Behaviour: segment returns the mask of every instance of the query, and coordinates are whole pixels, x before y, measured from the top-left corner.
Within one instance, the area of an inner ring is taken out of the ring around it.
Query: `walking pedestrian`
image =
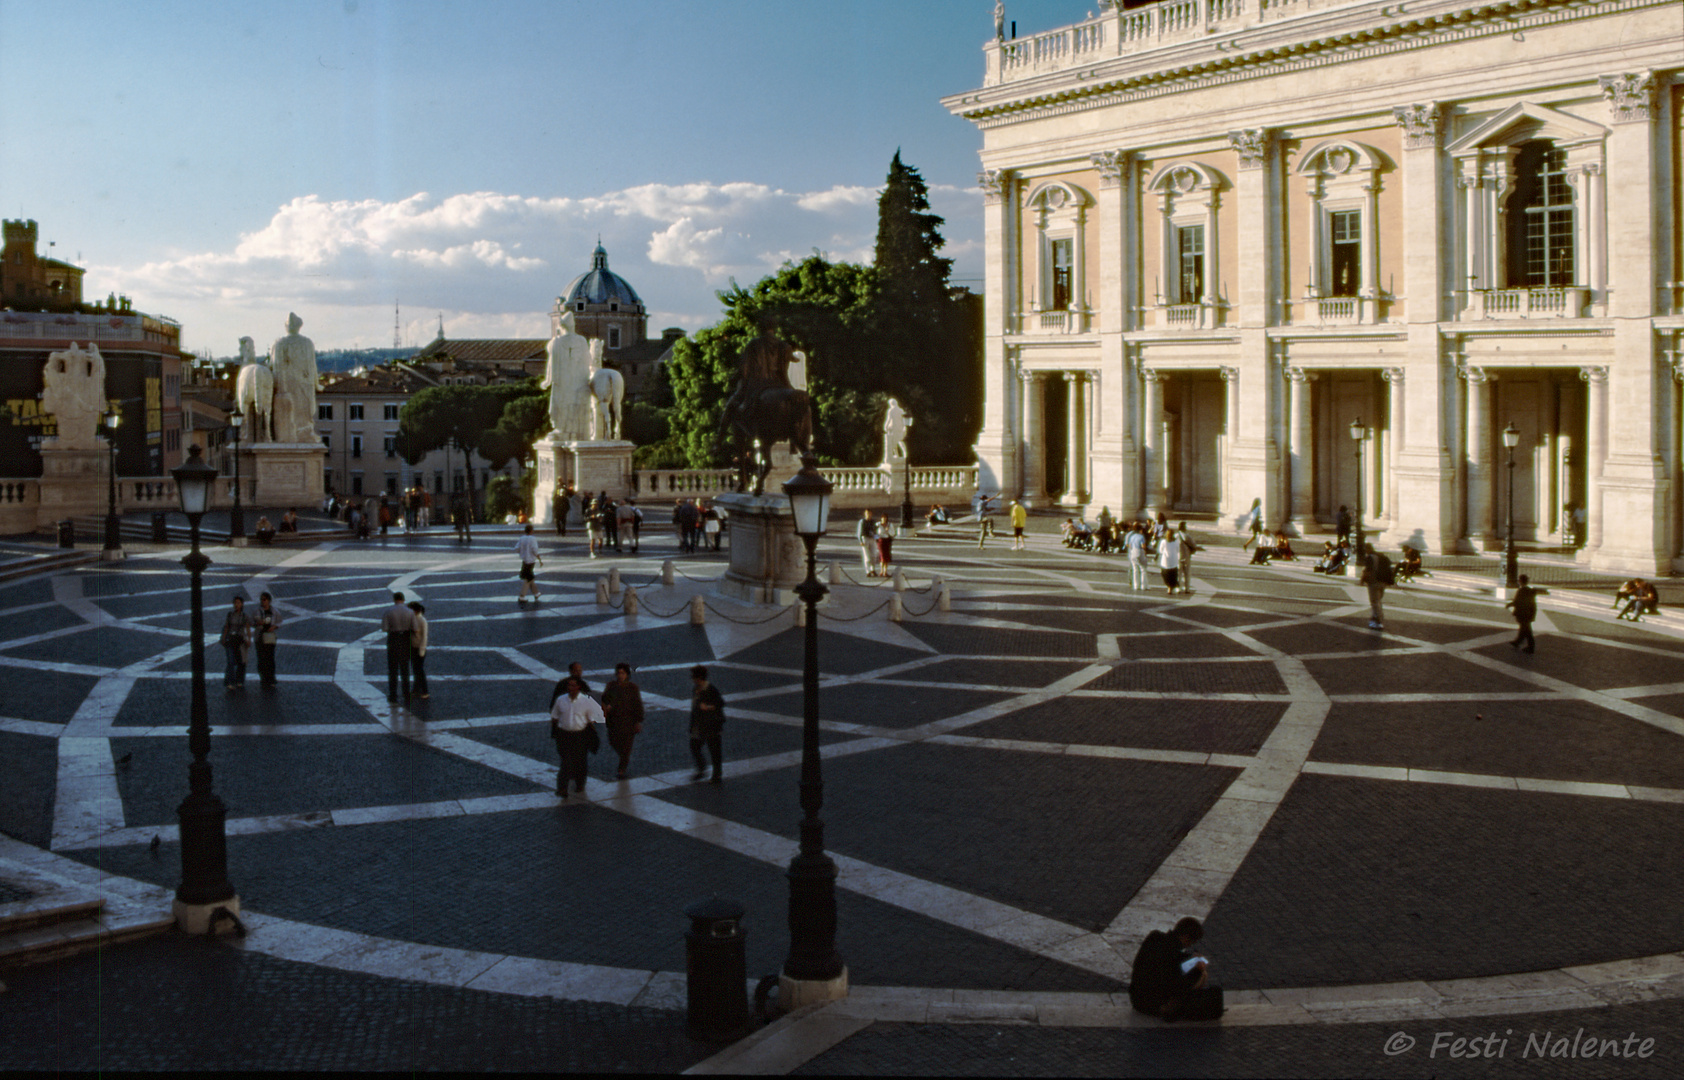
[[[878,567],[878,577],[890,577],[890,566],[892,559],[892,546],[894,538],[894,526],[886,520],[881,520],[877,531],[876,544]]]
[[[644,514],[633,498],[628,498],[627,502],[631,504],[633,512],[632,519],[632,537],[634,554],[639,552],[641,527],[644,519]]]
[[[1146,539],[1144,528],[1137,524],[1128,530],[1124,544],[1129,566],[1130,584],[1131,589],[1138,590],[1146,588],[1147,577],[1146,560]]]
[[[384,612],[380,626],[387,636],[386,648],[388,687],[388,702],[396,702],[401,681],[404,704],[408,704],[410,699],[410,637],[414,624],[414,613],[406,605],[403,592],[393,592],[393,605]]]
[[[1336,545],[1344,543],[1350,535],[1352,528],[1352,517],[1346,505],[1339,505],[1336,521]]]
[[[277,632],[281,624],[279,613],[272,606],[272,593],[265,591],[260,594],[260,606],[254,617],[254,628],[257,662],[261,688],[273,690],[277,685],[276,668],[276,654]]]
[[[1190,566],[1193,555],[1199,550],[1199,546],[1192,539],[1186,521],[1182,521],[1174,534],[1179,546],[1179,576],[1178,585],[1180,593],[1188,595],[1192,594]]]
[[[1247,525],[1249,532],[1248,538],[1242,545],[1242,551],[1248,549],[1252,543],[1262,544],[1264,537],[1263,512],[1261,498],[1256,498],[1248,515]]]
[[[876,576],[873,559],[877,532],[877,524],[873,518],[871,510],[865,509],[856,526],[856,538],[860,546],[862,559],[862,567],[868,576]]]
[[[524,533],[517,541],[515,551],[521,562],[519,577],[521,582],[520,591],[517,595],[517,603],[524,606],[526,594],[530,590],[535,605],[539,602],[539,592],[536,577],[536,566],[543,564],[536,539],[533,533],[533,525],[529,523],[524,526]]]
[[[617,779],[626,779],[634,738],[643,730],[644,708],[639,687],[631,678],[631,667],[627,662],[616,663],[614,680],[603,690],[601,703],[610,745],[618,755]]]
[[[236,594],[232,599],[232,608],[227,614],[221,636],[221,641],[226,653],[225,686],[228,690],[243,689],[246,675],[246,659],[251,642],[251,617],[244,609],[244,598]]]
[[[1370,629],[1383,630],[1383,600],[1385,589],[1395,582],[1395,571],[1390,559],[1377,549],[1370,548],[1365,560],[1360,582],[1366,587],[1371,606]]]
[[[634,527],[636,512],[630,498],[619,503],[615,511],[615,521],[617,529],[616,551],[622,551],[625,546],[632,546],[636,551],[636,539]]]
[[[1512,647],[1520,649],[1522,641],[1526,642],[1523,651],[1530,654],[1535,652],[1535,640],[1531,627],[1537,616],[1537,595],[1548,594],[1549,590],[1531,587],[1528,575],[1521,574],[1519,578],[1519,587],[1514,598],[1505,605],[1512,610],[1518,626],[1517,637],[1510,643]]]
[[[1027,524],[1028,512],[1021,502],[1014,500],[1010,508],[1010,516],[1013,532],[1013,550],[1024,550],[1025,545],[1024,532]]]
[[[710,502],[705,508],[703,514],[703,539],[711,551],[719,552],[723,526],[723,520],[720,510]]]
[[[410,663],[413,670],[415,696],[426,700],[429,696],[425,668],[425,657],[428,646],[428,623],[424,616],[425,608],[420,601],[412,601],[407,605],[413,613],[413,628],[411,632],[410,650]]]
[[[552,701],[550,712],[550,726],[551,736],[557,747],[560,764],[557,775],[556,795],[565,801],[568,797],[568,783],[572,781],[574,793],[584,793],[591,736],[595,734],[590,724],[605,722],[602,710],[595,700],[583,693],[580,680],[570,677],[566,679],[564,692]]]
[[[552,498],[552,514],[556,531],[558,537],[565,537],[566,533],[567,516],[570,509],[570,503],[567,487],[559,487]]]
[[[1161,574],[1168,595],[1175,595],[1178,587],[1180,563],[1180,543],[1173,531],[1167,531],[1167,525],[1160,542],[1158,557]]]
[[[718,689],[709,683],[708,670],[704,665],[696,665],[691,670],[693,685],[690,725],[690,749],[697,768],[692,780],[700,781],[707,771],[702,752],[704,742],[712,759],[712,784],[722,784],[722,730],[725,720],[724,701]]]

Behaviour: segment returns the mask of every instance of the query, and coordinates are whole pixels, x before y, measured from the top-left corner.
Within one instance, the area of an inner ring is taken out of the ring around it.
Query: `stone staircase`
[[[29,868],[0,862],[0,972],[47,962],[172,930],[174,921],[167,904],[122,898],[108,899],[51,875],[32,873]]]

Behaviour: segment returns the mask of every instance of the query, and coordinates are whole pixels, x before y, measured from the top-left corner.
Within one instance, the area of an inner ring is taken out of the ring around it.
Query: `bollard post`
[[[829,584],[834,586],[844,584],[844,579],[843,573],[840,563],[832,561],[829,565]]]
[[[675,577],[675,568],[674,563],[670,558],[663,561],[661,573],[661,581],[663,585],[669,587],[674,585]]]
[[[624,590],[623,605],[623,613],[628,616],[636,615],[639,611],[639,605],[635,586],[627,585]]]
[[[941,582],[938,592],[939,611],[948,612],[952,611],[951,604],[951,597],[950,588],[947,583]]]
[[[745,939],[741,924],[745,911],[742,905],[715,897],[689,905],[684,911],[692,926],[686,934],[687,972],[687,1031],[693,1038],[730,1043],[748,1033],[752,1026],[749,1015]]]
[[[596,586],[596,603],[599,605],[605,605],[609,604],[609,590],[607,578],[598,578]]]
[[[890,621],[898,623],[903,621],[903,603],[901,593],[892,593],[889,600],[888,617]]]
[[[620,575],[618,567],[611,567],[609,570],[607,587],[610,594],[621,591],[621,584]]]
[[[897,566],[894,570],[893,575],[893,588],[896,593],[901,593],[905,591],[907,587],[907,583],[903,569]]]
[[[703,596],[699,594],[692,597],[690,604],[690,624],[699,626],[705,624],[705,602]]]

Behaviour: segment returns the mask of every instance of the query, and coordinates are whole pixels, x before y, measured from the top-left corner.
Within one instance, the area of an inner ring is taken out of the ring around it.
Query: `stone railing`
[[[632,497],[659,500],[704,497],[735,491],[738,473],[732,469],[705,469],[701,470],[637,470],[632,475]]]
[[[0,535],[17,535],[35,531],[40,498],[39,479],[8,479],[0,481]]]
[[[179,503],[173,479],[163,478],[142,478],[130,479],[118,478],[118,502],[120,511],[149,511],[179,509]],[[212,505],[219,506],[225,501],[232,505],[231,492],[226,500],[215,497],[214,485]]]
[[[1582,318],[1589,296],[1589,289],[1581,287],[1548,288],[1491,290],[1473,290],[1464,294],[1462,319],[1509,319]]]
[[[1091,20],[1016,40],[988,43],[986,85],[995,85],[1179,43],[1204,39],[1212,34],[1230,32],[1272,21],[1351,4],[1357,0],[1165,0],[1128,10],[1114,10]]]
[[[736,471],[724,470],[639,470],[633,474],[633,497],[657,502],[687,498],[709,498],[736,490]],[[853,508],[872,506],[899,500],[907,474],[899,465],[870,467],[832,467],[821,470],[833,485],[832,504]],[[931,502],[968,505],[976,484],[977,466],[914,466],[910,471],[912,499],[921,507]],[[774,491],[780,478],[768,477],[768,491]]]
[[[1320,298],[1315,301],[1318,319],[1321,323],[1356,323],[1359,317],[1359,305],[1356,297],[1331,297],[1329,298]]]
[[[1221,305],[1205,303],[1163,304],[1146,310],[1154,314],[1153,323],[1159,328],[1179,330],[1206,329],[1216,328],[1220,321]]]

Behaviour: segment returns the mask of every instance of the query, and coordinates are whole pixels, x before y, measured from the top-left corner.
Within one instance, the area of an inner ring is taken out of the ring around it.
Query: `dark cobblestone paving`
[[[283,650],[289,643],[305,640],[326,643],[336,646],[358,641],[379,627],[377,620],[368,618],[342,618],[327,614],[304,616],[286,613],[290,615],[285,622],[281,644]]]
[[[4,881],[0,881],[0,904],[15,903],[31,898],[36,893],[17,885]]]
[[[786,867],[760,862],[605,809],[577,804],[569,807],[230,838],[229,873],[249,910],[380,936],[447,947],[649,970],[685,971],[684,906],[713,893],[743,903],[749,976],[778,971],[788,952]],[[840,888],[838,942],[855,981],[879,985],[948,986],[984,989],[1104,991],[1118,988],[1109,980]],[[155,858],[144,846],[67,853],[114,872],[172,886],[179,879],[179,848],[166,843]],[[792,782],[783,793],[791,821],[801,816]],[[471,873],[439,874],[439,860],[473,868]]]
[[[1035,631],[1023,631],[975,626],[907,623],[905,629],[943,653],[1038,657],[1091,657],[1096,655],[1096,647],[1092,635]],[[1001,614],[1009,620],[1010,612]]]
[[[1513,634],[1515,628],[1512,622],[1500,624],[1481,624],[1446,620],[1436,617],[1432,612],[1402,611],[1388,600],[1386,606],[1385,633],[1377,636],[1387,645],[1394,646],[1399,644],[1398,639],[1408,639],[1442,645],[1451,645],[1501,633]],[[1376,636],[1366,629],[1366,615],[1350,617],[1342,623],[1354,633]]]
[[[1236,610],[1199,604],[1182,604],[1174,609],[1170,614],[1215,627],[1224,628],[1270,622],[1277,618],[1271,614]],[[1246,603],[1250,598],[1235,598],[1235,603]]]
[[[1340,606],[1341,600],[1318,602],[1236,593],[1223,593],[1218,596],[1218,602],[1255,610],[1262,613],[1257,615],[1253,621],[1264,622],[1268,616],[1293,617],[1310,617],[1322,615]]]
[[[1652,697],[1641,697],[1630,699],[1633,703],[1675,716],[1684,717],[1684,695],[1671,695]],[[1684,776],[1677,779],[1684,780]]]
[[[821,620],[818,645],[824,673],[836,675],[851,675],[928,657],[928,653],[882,642],[862,639],[826,630]],[[730,654],[728,658],[744,664],[787,669],[800,673],[804,662],[804,630],[792,629],[778,633],[742,650]]]
[[[1127,659],[1178,658],[1213,658],[1256,655],[1255,651],[1218,633],[1207,631],[1193,631],[1188,633],[1123,636],[1119,638],[1119,649],[1121,656]]]
[[[54,597],[53,588],[49,578],[37,577],[10,582],[0,583],[0,606],[9,608],[52,601]]]
[[[967,612],[980,617],[992,618],[1052,629],[1089,634],[1106,634],[1161,631],[1175,629],[1175,625],[1152,616],[1123,611],[1046,610],[1034,611],[991,611],[985,610]],[[1054,655],[1080,655],[1075,653],[1058,653]]]
[[[0,791],[0,832],[29,843],[44,846],[51,840],[58,757],[56,741],[45,737],[0,731]]]
[[[719,688],[726,701],[727,713],[735,706],[754,709],[760,708],[757,698],[739,698],[735,696],[752,691],[800,685],[802,677],[800,668],[784,673],[743,670],[725,663],[697,660],[709,668],[711,684]],[[690,664],[658,671],[637,671],[633,676],[645,694],[656,694],[684,702],[686,710],[694,687],[689,672]],[[587,668],[594,689],[600,691],[610,672],[600,669],[594,673]]]
[[[943,660],[920,667],[910,677],[922,681],[977,685],[991,685],[1042,688],[1090,665],[1081,661],[999,660],[975,658]]]
[[[1315,622],[1247,631],[1247,635],[1262,644],[1292,654],[1357,652],[1398,647],[1398,642],[1363,628],[1336,622]]]
[[[689,750],[689,712],[661,709],[648,709],[644,729],[634,740],[630,775],[634,777],[694,767]],[[729,719],[722,738],[728,776],[732,762],[801,749],[800,727],[761,722],[738,717]],[[549,764],[558,765],[556,748],[549,736],[548,720],[536,716],[531,722],[464,729],[456,734]],[[603,737],[602,750],[590,759],[590,774],[602,780],[614,779],[619,758]],[[850,736],[820,731],[821,746]]]
[[[0,716],[53,723],[66,723],[72,718],[98,681],[98,677],[63,673],[50,670],[0,666]]]
[[[1273,664],[1265,660],[1248,661],[1173,664],[1124,662],[1087,684],[1083,689],[1176,692],[1219,693],[1286,693],[1286,688]]]
[[[94,632],[75,633],[7,651],[8,655],[24,659],[105,667],[121,667],[152,656],[184,643],[185,639],[177,636],[133,630],[123,627],[110,627]]]
[[[265,736],[223,736],[213,740],[210,761],[214,769],[216,793],[226,802],[230,818],[261,816],[528,793],[543,788],[392,735],[351,735],[326,738]],[[112,738],[113,758],[133,752],[132,763],[119,769],[118,782],[128,827],[174,823],[177,806],[186,793],[188,754],[186,738]]]
[[[1476,650],[1482,655],[1523,669],[1538,671],[1588,689],[1597,690],[1678,680],[1684,669],[1677,660],[1594,643],[1560,635],[1546,635],[1538,638],[1537,655],[1525,654],[1506,645],[1495,645]]]
[[[243,725],[372,723],[369,713],[332,683],[287,681],[282,674],[277,690],[262,690],[253,664],[249,664],[245,690],[229,692],[222,683],[224,653],[220,647],[207,654],[207,711],[211,725]],[[191,680],[139,678],[112,723],[120,727],[187,726],[190,719]]]
[[[436,634],[439,623],[429,620],[429,645],[426,657],[426,669],[429,677],[453,675],[518,675],[529,676],[529,672],[500,654],[485,648],[467,647],[458,648],[437,641]],[[384,680],[386,673],[386,658],[384,641],[364,650],[363,674],[372,679]],[[475,643],[471,638],[462,645],[471,646]]]
[[[1539,970],[1684,949],[1684,922],[1678,910],[1678,849],[1684,842],[1684,806],[1347,778],[1301,774],[1209,917],[1203,947],[1221,962],[1226,987],[1249,988],[1444,979]]]
[[[576,660],[583,664],[587,672],[611,673],[615,664],[623,661],[632,664],[635,670],[648,666],[672,664],[690,665],[711,663],[714,656],[704,627],[683,625],[624,634],[617,622],[599,635],[581,639],[527,646],[521,651],[563,672],[568,664]],[[685,667],[685,696],[689,694],[688,673]]]
[[[1551,621],[1559,632],[1551,637],[1573,636],[1606,639],[1619,642],[1635,644],[1677,653],[1684,653],[1684,639],[1654,633],[1642,628],[1644,624],[1635,624],[1614,620],[1602,621],[1579,615],[1548,609],[1549,600],[1543,603]]]
[[[1684,786],[1684,739],[1587,702],[1561,698],[1549,701],[1509,702],[1498,700],[1445,703],[1335,703],[1310,756],[1316,760],[1496,775],[1669,787]]]
[[[14,615],[0,615],[0,637],[10,639],[36,635],[66,628],[84,625],[86,621],[67,608],[52,606],[37,609]]]
[[[1010,695],[957,688],[892,685],[871,682],[821,688],[819,697],[821,720],[899,729],[953,716],[996,702],[1008,699]],[[804,716],[804,695],[798,691],[753,699],[745,704],[752,708],[798,718]],[[905,674],[906,679],[919,679],[920,671]]]
[[[489,717],[528,715],[540,723],[546,719],[554,682],[536,678],[473,682],[433,681],[429,663],[429,698],[425,700],[413,696],[407,708],[412,715],[423,720],[475,719]],[[386,684],[383,668],[381,676],[371,681],[379,692],[384,693]]]
[[[1308,670],[1328,694],[1442,693],[1476,693],[1498,695],[1514,692],[1535,692],[1539,688],[1450,655],[1421,653],[1375,659],[1361,658],[1304,661]]]
[[[1104,928],[1232,780],[1232,769],[995,751],[926,743],[833,759],[824,762],[826,843],[831,850],[1090,929]],[[676,789],[661,798],[795,838],[799,814],[795,812],[796,772],[792,767],[728,782],[723,788]]]
[[[682,1012],[513,996],[340,971],[285,960],[172,934],[6,975],[11,991],[0,999],[0,1069],[48,1072],[246,1072],[284,1070],[299,1073],[370,1072],[678,1072],[718,1051],[718,1047],[688,1039]]]
[[[1684,1004],[1670,1001],[1517,1016],[1416,1020],[1393,1023],[1239,1027],[1059,1028],[989,1024],[924,1025],[877,1023],[792,1071],[794,1075],[1285,1077],[1342,1077],[1407,1078],[1519,1076],[1587,1080],[1606,1078],[1671,1078],[1684,1071]],[[1654,1040],[1649,1057],[1548,1058],[1541,1049],[1583,1031],[1584,1040],[1627,1040],[1635,1052],[1646,1037]],[[1482,1039],[1490,1034],[1501,1057],[1451,1059],[1448,1052],[1455,1038]],[[1388,1055],[1386,1042],[1400,1032],[1412,1040],[1411,1050]]]
[[[279,677],[306,675],[333,676],[337,670],[338,646],[299,642],[296,637],[313,637],[302,625],[289,621],[283,628],[284,637],[277,646],[277,673]],[[206,643],[207,676],[215,676],[218,683],[225,663],[225,654],[216,641],[212,639]],[[191,655],[184,655],[166,663],[155,665],[151,670],[159,672],[191,672]],[[255,678],[256,665],[254,653],[248,660],[248,678]]]
[[[1273,729],[1288,706],[1285,702],[1226,702],[1219,705],[1196,701],[1068,697],[1035,705],[964,729],[963,735],[1086,745],[1118,746],[1243,754],[1254,753]]]

